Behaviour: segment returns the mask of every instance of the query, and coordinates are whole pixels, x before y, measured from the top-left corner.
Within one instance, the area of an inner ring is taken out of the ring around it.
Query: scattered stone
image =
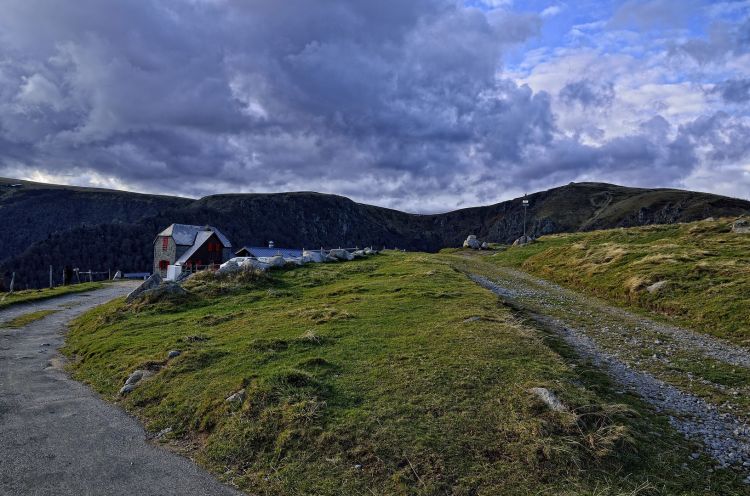
[[[667,280],[659,281],[648,286],[646,289],[649,293],[655,293],[657,292],[669,283],[668,279]]]
[[[144,292],[155,288],[159,286],[162,282],[162,277],[157,273],[155,273],[150,276],[140,285],[130,293],[126,296],[126,303],[130,303],[140,296]]]
[[[486,241],[481,243],[481,247],[480,248],[484,250],[490,249],[490,245]]]
[[[245,389],[241,389],[231,395],[225,399],[225,402],[230,404],[231,407],[235,409],[241,406],[245,398]]]
[[[219,269],[215,272],[218,274],[229,274],[241,271],[241,267],[236,259],[231,259],[226,262],[220,265]]]
[[[304,259],[309,262],[316,263],[322,263],[326,261],[326,255],[321,251],[312,251],[304,250],[302,255]]]
[[[156,439],[160,439],[169,434],[173,431],[172,427],[168,427],[159,431],[154,437]]]
[[[125,384],[128,385],[132,385],[136,384],[142,380],[146,374],[147,372],[143,370],[137,370],[132,373],[129,376],[126,380]]]
[[[533,237],[526,235],[527,236],[522,236],[517,239],[513,242],[513,246],[521,246],[533,243],[536,241]]]
[[[271,257],[269,257],[264,260],[270,267],[284,267],[286,263],[283,256],[279,255]]]
[[[337,260],[345,261],[349,261],[354,259],[354,255],[348,251],[344,249],[331,249],[328,255],[333,258]]]
[[[477,316],[473,316],[468,318],[467,317],[464,321],[463,319],[463,323],[468,323],[481,320],[481,317]]]
[[[136,384],[125,384],[119,391],[119,395],[124,396],[131,392],[137,387]]]
[[[543,402],[551,409],[558,412],[567,411],[566,406],[561,402],[557,396],[546,388],[538,387],[530,388],[529,392],[533,394]]]
[[[166,296],[173,297],[177,297],[186,295],[189,293],[184,288],[177,283],[172,281],[167,281],[154,288],[145,290],[138,295],[137,298],[143,298],[148,297],[158,299]]]
[[[700,456],[700,454],[696,452],[694,452],[689,456],[694,460],[699,458]]]
[[[463,243],[463,248],[479,249],[481,248],[481,244],[477,239],[476,235],[469,235],[465,241]]]
[[[181,352],[180,350],[170,350],[168,353],[168,359],[172,359],[177,357],[180,356]]]
[[[735,221],[732,225],[732,232],[737,233],[746,234],[750,234],[750,219],[745,217],[741,217]]]

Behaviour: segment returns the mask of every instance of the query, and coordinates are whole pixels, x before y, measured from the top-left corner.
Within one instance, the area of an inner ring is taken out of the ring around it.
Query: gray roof
[[[301,257],[303,250],[290,248],[281,248],[273,247],[275,248],[263,247],[250,247],[244,246],[243,248],[250,252],[251,256],[258,257],[270,257],[278,255],[281,255],[285,257]]]
[[[196,244],[196,236],[202,232],[214,232],[218,237],[225,248],[231,248],[232,246],[229,240],[223,233],[213,226],[200,226],[180,224],[172,224],[160,233],[159,236],[171,236],[177,245],[191,246]]]
[[[209,239],[215,233],[211,231],[199,231],[196,236],[195,242],[176,262],[176,264],[183,264]]]

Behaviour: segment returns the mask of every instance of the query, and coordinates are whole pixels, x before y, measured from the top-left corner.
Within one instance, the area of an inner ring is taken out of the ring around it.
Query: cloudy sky
[[[360,201],[418,212],[431,212],[494,202],[573,181],[604,181],[628,185],[680,187],[750,198],[750,1],[652,0],[624,1],[408,0],[3,0],[0,18],[0,176],[191,196],[228,192],[264,192],[310,190],[342,194]]]

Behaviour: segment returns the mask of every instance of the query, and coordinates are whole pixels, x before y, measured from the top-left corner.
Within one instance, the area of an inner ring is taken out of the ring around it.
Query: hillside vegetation
[[[655,312],[689,328],[724,338],[745,346],[750,346],[750,235],[731,233],[731,218],[674,225],[662,225],[581,233],[544,236],[537,243],[523,247],[514,247],[486,259],[498,264],[514,266],[569,287],[627,305]]]
[[[72,324],[66,347],[74,376],[140,417],[151,432],[169,432],[160,439],[248,493],[273,495],[324,494],[505,495],[733,494],[743,489],[736,476],[689,456],[693,448],[671,430],[664,417],[655,417],[632,395],[616,395],[603,375],[574,359],[562,344],[528,324],[451,266],[448,256],[387,252],[374,258],[341,264],[314,264],[265,276],[248,272],[235,279],[201,275],[189,283],[190,295],[169,300],[142,301],[129,306],[118,300],[88,313]],[[568,409],[553,412],[528,390],[542,386],[558,394]],[[116,395],[126,378],[136,368],[155,371],[125,398]],[[245,394],[235,401],[224,400],[243,389]],[[181,350],[180,356],[167,360],[169,350]]]
[[[468,234],[475,234],[484,240],[509,244],[523,232],[523,209],[520,198],[491,205],[428,215],[418,215],[355,202],[345,197],[308,192],[268,194],[233,194],[209,196],[198,200],[106,190],[69,187],[0,179],[0,242],[0,276],[13,270],[17,273],[19,288],[44,286],[49,265],[59,269],[65,265],[97,270],[150,271],[154,235],[173,222],[219,227],[237,247],[247,244],[263,247],[271,239],[279,246],[298,247],[383,246],[435,252],[444,247],[459,246]],[[665,189],[630,188],[600,183],[572,183],[564,186],[529,195],[528,230],[535,235],[617,227],[698,220],[706,217],[750,213],[750,202],[703,193]]]

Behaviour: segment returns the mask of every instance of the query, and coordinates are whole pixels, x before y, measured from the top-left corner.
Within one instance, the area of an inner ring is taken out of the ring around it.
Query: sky
[[[0,18],[0,177],[197,197],[226,192],[317,191],[344,195],[358,201],[414,212],[436,212],[496,202],[575,181],[600,181],[641,187],[678,187],[750,199],[750,1],[652,0],[607,1],[435,0],[69,0],[3,0]]]

